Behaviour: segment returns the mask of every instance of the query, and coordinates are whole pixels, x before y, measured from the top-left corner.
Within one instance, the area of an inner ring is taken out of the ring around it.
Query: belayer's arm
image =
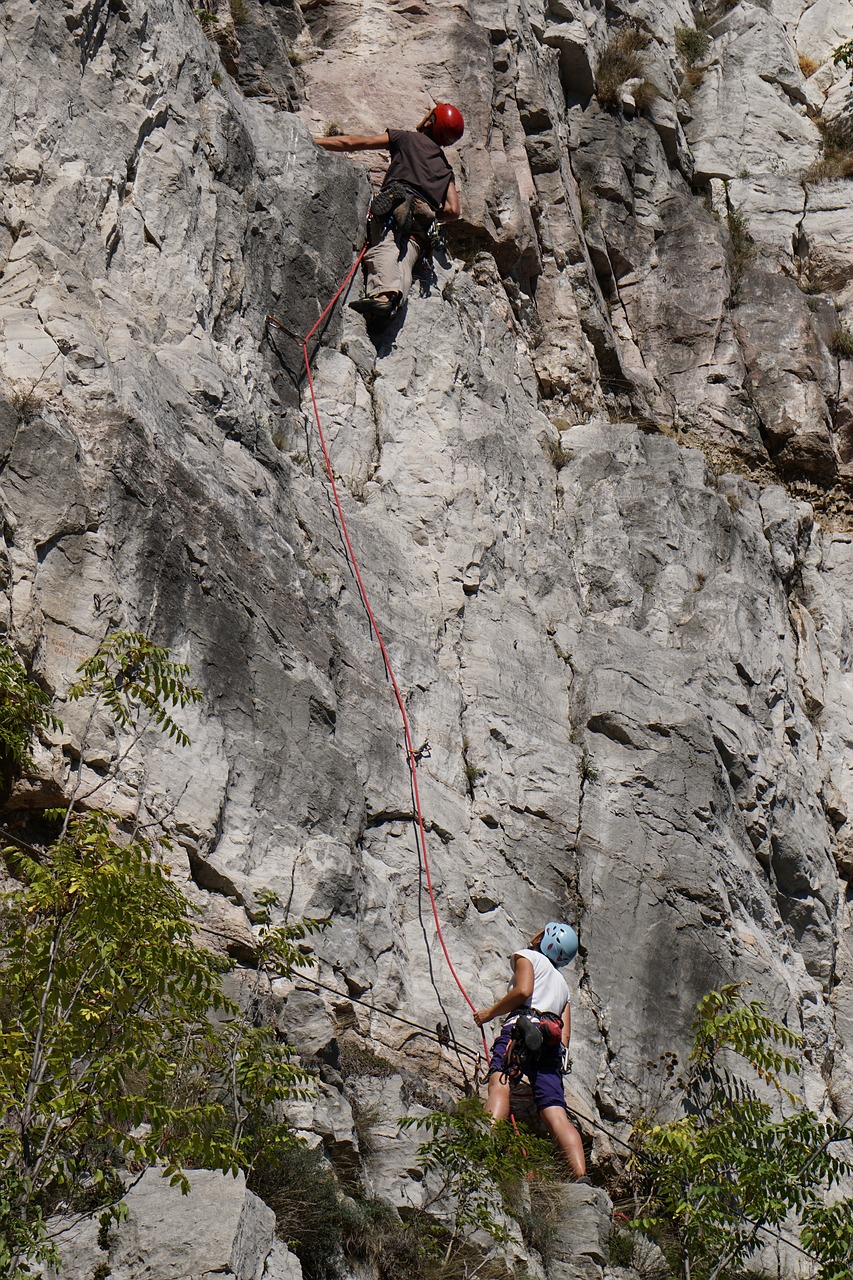
[[[517,955],[514,958],[514,980],[512,988],[491,1007],[475,1011],[474,1022],[481,1027],[486,1022],[509,1013],[518,1008],[529,1003],[534,988],[534,972],[532,964],[527,958]]]
[[[382,149],[387,149],[391,143],[387,131],[377,135],[355,135],[319,136],[312,135],[314,142],[320,147],[326,150],[336,152],[345,152]]]

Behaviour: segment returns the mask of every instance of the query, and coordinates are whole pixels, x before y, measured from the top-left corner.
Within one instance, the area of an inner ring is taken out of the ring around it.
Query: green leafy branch
[[[418,1147],[418,1164],[425,1173],[436,1172],[442,1180],[436,1199],[448,1196],[452,1204],[452,1226],[444,1258],[446,1264],[468,1230],[482,1229],[501,1245],[514,1238],[505,1218],[508,1202],[519,1185],[526,1179],[543,1177],[553,1170],[553,1153],[550,1142],[527,1133],[523,1137],[506,1121],[493,1122],[478,1098],[463,1099],[453,1113],[437,1110],[420,1117],[405,1117],[399,1121],[399,1128],[424,1130],[430,1136]]]
[[[48,1222],[55,1213],[102,1211],[102,1224],[123,1217],[121,1167],[141,1170],[156,1163],[175,1186],[189,1190],[188,1169],[199,1166],[234,1171],[279,1161],[297,1141],[282,1116],[286,1099],[307,1096],[312,1081],[278,1031],[262,1023],[255,998],[243,1007],[223,994],[222,978],[236,966],[196,945],[197,915],[157,857],[157,845],[136,825],[130,834],[107,811],[74,812],[79,777],[65,808],[45,816],[62,824],[58,838],[42,849],[22,840],[1,852],[18,884],[0,895],[0,1273],[10,1280],[31,1274],[31,1263],[57,1263]],[[189,740],[169,711],[199,700],[187,668],[138,633],[119,633],[108,638],[82,667],[71,697],[93,696],[90,725],[98,705],[106,705],[118,726],[134,728],[134,745],[147,718],[181,744]],[[6,743],[7,758],[25,762],[35,729],[55,723],[49,703],[10,651],[0,657],[0,751]],[[289,975],[293,966],[314,963],[304,941],[324,923],[311,920],[276,926],[272,918],[275,895],[263,895],[258,954],[258,980]]]
[[[306,938],[327,928],[330,922],[327,918],[304,917],[294,922],[275,924],[273,920],[273,911],[281,906],[280,898],[273,890],[261,890],[256,897],[258,910],[254,918],[257,926],[257,941],[256,963],[259,975],[264,975],[270,980],[289,973],[296,967],[314,967],[317,958],[303,945]]]
[[[690,1059],[695,1066],[695,1076],[712,1068],[721,1050],[728,1050],[743,1059],[764,1082],[785,1093],[791,1102],[797,1102],[796,1097],[781,1085],[780,1075],[801,1074],[799,1061],[776,1047],[800,1048],[803,1042],[800,1035],[767,1015],[760,1001],[743,1001],[740,997],[741,984],[729,984],[717,991],[711,991],[699,1003],[691,1029],[694,1035],[694,1044]]]
[[[169,707],[184,707],[201,699],[201,691],[189,683],[189,666],[172,660],[169,650],[156,645],[141,633],[118,631],[107,637],[92,656],[77,668],[81,678],[69,688],[69,699],[78,700],[86,696],[94,696],[108,707],[117,725],[123,728],[135,726],[142,711],[146,712],[158,728],[181,745],[189,745],[189,737],[170,713]]]
[[[308,1096],[311,1078],[273,1027],[254,1025],[252,1017],[222,993],[222,977],[234,964],[197,947],[194,941],[195,912],[142,837],[123,844],[103,812],[74,816],[68,830],[41,859],[17,847],[4,851],[22,884],[0,898],[1,980],[0,1025],[5,1051],[0,1060],[0,1165],[6,1169],[5,1199],[0,1195],[0,1234],[27,1242],[23,1256],[44,1257],[45,1214],[61,1205],[73,1208],[83,1186],[98,1200],[102,1156],[137,1168],[159,1163],[172,1183],[188,1190],[187,1168],[247,1169],[296,1141],[278,1114],[286,1098]],[[284,931],[296,938],[312,930],[300,922]]]
[[[849,68],[853,69],[853,40],[849,40],[836,48],[834,52],[833,61],[835,65],[842,64]]]

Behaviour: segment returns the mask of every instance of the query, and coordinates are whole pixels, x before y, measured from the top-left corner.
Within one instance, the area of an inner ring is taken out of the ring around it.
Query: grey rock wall
[[[116,1280],[206,1280],[219,1275],[225,1280],[303,1280],[300,1262],[275,1236],[275,1214],[245,1186],[245,1178],[204,1170],[192,1171],[190,1191],[185,1197],[152,1167],[136,1180],[122,1201],[127,1211],[126,1218],[110,1227],[105,1237],[94,1218],[68,1222],[57,1238],[62,1265],[45,1270],[46,1280],[106,1273]]]
[[[249,956],[253,897],[268,886],[295,912],[332,918],[317,944],[320,979],[338,995],[281,985],[280,1024],[333,1073],[295,1123],[349,1160],[358,1145],[335,1066],[343,1036],[369,1042],[399,1067],[446,1089],[460,1080],[453,1055],[353,997],[479,1044],[467,1009],[443,967],[421,882],[401,728],[333,518],[295,340],[264,328],[269,311],[297,336],[310,327],[350,264],[380,157],[334,158],[313,147],[307,129],[414,125],[432,99],[459,101],[468,129],[454,156],[464,205],[445,260],[376,345],[346,309],[334,314],[315,352],[316,388],[343,502],[368,590],[403,690],[416,744],[432,744],[418,771],[441,919],[452,958],[475,1003],[488,1001],[507,979],[506,955],[547,918],[576,922],[583,947],[572,974],[576,1105],[622,1133],[634,1109],[660,1096],[665,1053],[685,1054],[694,1001],[713,984],[738,979],[806,1036],[809,1101],[841,1112],[853,1093],[850,925],[853,699],[850,672],[850,361],[836,354],[838,326],[853,324],[849,180],[800,181],[820,155],[821,124],[844,112],[850,83],[830,61],[846,22],[842,0],[737,5],[710,26],[708,52],[689,82],[675,32],[695,22],[688,4],[446,3],[248,4],[248,20],[210,41],[186,0],[8,0],[2,11],[0,185],[0,451],[3,461],[3,626],[60,697],[77,664],[112,627],[140,626],[189,661],[206,698],[190,719],[191,751],[157,743],[126,761],[102,801],[165,818],[176,874],[201,906],[210,943]],[[659,95],[640,111],[630,83],[610,110],[591,94],[603,54],[627,14],[650,38],[642,58]],[[65,731],[41,750],[41,774],[12,797],[21,816],[61,795],[80,745],[81,713],[68,706]],[[94,787],[123,745],[105,724],[84,745],[84,783]],[[388,1157],[379,1181],[402,1186],[410,1156]],[[753,247],[737,262],[732,214],[743,214]]]

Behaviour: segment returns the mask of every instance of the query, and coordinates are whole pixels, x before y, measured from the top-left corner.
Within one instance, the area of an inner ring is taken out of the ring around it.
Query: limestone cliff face
[[[376,346],[353,313],[335,313],[316,354],[316,385],[353,538],[419,742],[432,744],[418,771],[447,946],[473,1000],[484,1003],[506,980],[506,955],[545,918],[575,921],[583,947],[573,971],[577,1105],[617,1126],[661,1090],[661,1054],[684,1051],[694,1001],[711,986],[737,978],[807,1036],[810,1102],[849,1111],[853,1092],[849,878],[853,870],[850,479],[853,367],[836,335],[853,322],[853,237],[849,179],[802,180],[821,160],[822,131],[849,108],[849,77],[830,57],[850,29],[847,0],[768,0],[709,8],[705,50],[688,66],[678,31],[697,24],[688,1],[608,4],[567,0],[246,1],[212,23],[183,0],[7,0],[1,15],[0,327],[4,628],[60,694],[79,660],[114,626],[140,626],[188,660],[205,694],[188,753],[160,745],[125,766],[110,803],[165,816],[189,895],[206,906],[209,937],[238,951],[250,945],[252,895],[269,886],[296,913],[330,916],[318,976],[338,994],[291,992],[281,1018],[303,1048],[334,1058],[335,1037],[359,1035],[403,1066],[454,1081],[455,1059],[351,998],[452,1027],[463,1044],[478,1046],[468,1011],[442,966],[423,894],[399,719],[338,536],[307,407],[298,344],[263,325],[270,311],[297,335],[314,322],[361,244],[369,166],[317,150],[308,132],[412,126],[436,98],[458,102],[468,124],[455,160],[464,207],[447,255]],[[606,107],[592,94],[629,18],[648,39]],[[304,1125],[331,1143],[355,1141],[334,1073]],[[83,729],[68,708],[66,737],[42,753],[43,772],[63,787]],[[85,751],[93,782],[122,746],[104,727]],[[56,793],[47,787],[20,793],[21,807]]]

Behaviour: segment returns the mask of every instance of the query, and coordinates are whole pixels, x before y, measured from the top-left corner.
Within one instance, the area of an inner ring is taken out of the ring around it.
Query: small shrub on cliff
[[[215,14],[203,8],[193,10],[194,15],[205,33],[208,37],[213,38],[218,26],[218,20]]]
[[[751,234],[747,217],[744,211],[730,208],[726,220],[729,233],[731,251],[730,259],[732,294],[737,297],[743,274],[756,252],[755,243]]]
[[[31,767],[31,751],[33,739],[39,730],[55,727],[60,723],[50,710],[50,696],[29,678],[21,661],[10,647],[0,643],[0,766],[3,787],[8,784],[14,772]]]
[[[353,1040],[345,1040],[340,1047],[338,1068],[344,1079],[363,1077],[390,1078],[396,1071],[395,1065],[378,1055],[368,1046]]]
[[[618,106],[621,98],[621,89],[627,80],[643,77],[644,65],[641,52],[650,44],[650,37],[633,24],[625,27],[614,36],[603,51],[596,69],[596,94],[601,106]]]
[[[783,1081],[802,1069],[789,1051],[800,1046],[803,1038],[768,1016],[758,1001],[744,1001],[736,984],[709,993],[699,1004],[694,1025],[694,1045],[678,1118],[660,1123],[653,1117],[640,1118],[633,1131],[633,1167],[642,1208],[632,1226],[657,1235],[671,1246],[684,1275],[696,1280],[715,1280],[740,1273],[763,1242],[762,1228],[776,1230],[793,1214],[799,1219],[801,1242],[818,1263],[817,1280],[839,1280],[849,1277],[853,1250],[853,1198],[828,1205],[828,1190],[852,1175],[853,1164],[836,1146],[853,1138],[851,1128],[830,1122],[805,1109]],[[766,1098],[775,1091],[777,1105]]]
[[[38,417],[44,405],[44,398],[35,389],[34,385],[27,389],[17,389],[10,394],[9,401],[20,422],[27,424]]]
[[[349,1202],[346,1208],[343,1226],[345,1251],[349,1257],[370,1264],[380,1280],[448,1280],[455,1279],[441,1263],[442,1230],[421,1214],[409,1215],[405,1222],[389,1204],[377,1201]]]
[[[276,1232],[299,1257],[305,1280],[322,1280],[329,1272],[329,1263],[343,1246],[347,1217],[343,1199],[333,1170],[320,1151],[303,1147],[295,1147],[286,1160],[258,1161],[250,1185],[276,1213]]]
[[[850,40],[837,47],[834,52],[833,61],[835,65],[843,64],[849,68],[853,68],[853,40]]]
[[[694,28],[680,27],[675,30],[675,44],[677,52],[688,68],[702,61],[708,52],[712,40],[706,31]]]

